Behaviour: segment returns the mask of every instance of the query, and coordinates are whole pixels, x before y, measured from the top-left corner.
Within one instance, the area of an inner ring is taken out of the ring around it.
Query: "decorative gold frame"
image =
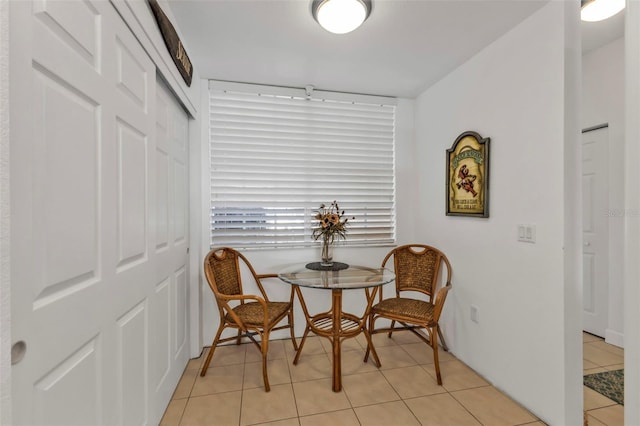
[[[451,148],[447,150],[446,161],[446,215],[453,216],[489,217],[489,146],[490,138],[482,138],[477,132],[467,131],[458,136]]]

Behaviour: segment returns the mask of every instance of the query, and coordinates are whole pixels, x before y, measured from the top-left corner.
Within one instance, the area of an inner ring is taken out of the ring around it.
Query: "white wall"
[[[419,172],[419,208],[418,239],[441,248],[449,256],[453,269],[453,289],[445,307],[443,329],[454,354],[460,359],[549,424],[579,424],[581,420],[580,368],[565,369],[568,358],[578,365],[581,358],[580,331],[577,325],[565,326],[566,306],[575,310],[581,299],[575,271],[579,265],[578,242],[565,240],[565,130],[577,139],[579,122],[574,129],[565,129],[565,91],[571,95],[572,88],[565,84],[565,70],[579,61],[568,58],[576,46],[569,46],[565,37],[577,39],[577,6],[566,2],[551,2],[418,97],[416,104],[416,156],[421,165]],[[470,129],[491,138],[490,201],[490,219],[445,217],[445,153],[459,134]],[[517,224],[536,224],[537,244],[517,243]],[[479,307],[479,323],[470,322],[470,304]]]
[[[623,288],[624,219],[625,214],[624,205],[624,105],[625,98],[624,85],[624,36],[606,45],[585,54],[582,59],[582,112],[581,127],[586,128],[606,123],[609,123],[609,198],[608,202],[609,248],[608,260],[609,264],[608,325],[604,336],[607,342],[619,346],[623,346],[624,293]]]

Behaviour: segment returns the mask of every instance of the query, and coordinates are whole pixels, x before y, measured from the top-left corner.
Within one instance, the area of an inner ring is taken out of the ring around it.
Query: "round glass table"
[[[333,389],[336,393],[341,390],[341,343],[344,339],[354,337],[363,332],[371,348],[371,337],[366,328],[366,321],[379,287],[395,280],[395,274],[390,270],[385,268],[343,264],[335,262],[333,268],[321,267],[316,264],[299,264],[288,266],[278,273],[278,277],[284,282],[293,285],[305,316],[307,325],[293,362],[297,364],[306,339],[310,331],[319,336],[328,338],[332,342],[333,362]],[[304,287],[331,290],[332,294],[332,302],[330,311],[310,315],[302,294],[300,287]],[[367,301],[366,308],[362,317],[342,311],[342,291],[353,289],[364,289]],[[380,365],[377,355],[373,353],[376,364]]]

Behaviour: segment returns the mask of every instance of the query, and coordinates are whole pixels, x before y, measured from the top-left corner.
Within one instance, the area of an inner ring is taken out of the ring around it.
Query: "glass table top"
[[[340,270],[315,270],[309,269],[305,263],[288,266],[279,272],[278,276],[281,280],[290,284],[314,288],[339,289],[352,289],[372,287],[383,285],[391,282],[395,280],[395,273],[388,269],[379,267],[368,267],[357,265],[349,265],[348,268]]]

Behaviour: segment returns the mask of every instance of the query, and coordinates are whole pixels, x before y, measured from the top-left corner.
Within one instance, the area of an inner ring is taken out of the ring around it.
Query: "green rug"
[[[583,380],[584,385],[603,395],[619,404],[624,405],[624,369],[609,371],[585,375]]]

